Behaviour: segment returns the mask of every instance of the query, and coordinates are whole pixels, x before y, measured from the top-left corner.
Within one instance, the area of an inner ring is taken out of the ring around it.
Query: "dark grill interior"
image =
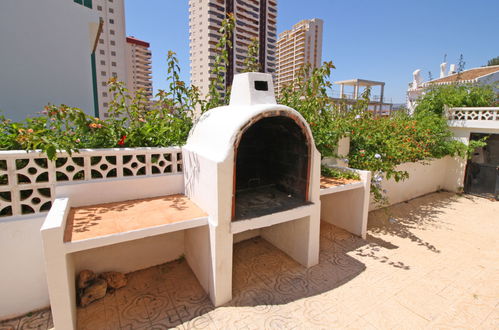
[[[237,149],[236,172],[235,220],[245,219],[287,210],[307,203],[307,188],[309,153],[309,148],[306,137],[301,129],[292,118],[282,116],[261,118],[244,132]]]

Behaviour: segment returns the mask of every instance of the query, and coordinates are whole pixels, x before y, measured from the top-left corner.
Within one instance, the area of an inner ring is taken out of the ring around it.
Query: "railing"
[[[447,108],[446,106],[445,113],[448,120],[475,120],[482,121],[499,121],[499,107],[463,107]]]
[[[0,151],[0,219],[7,217],[44,212],[49,210],[55,195],[55,188],[57,184],[108,179],[182,173],[182,166],[181,147],[169,147],[167,148],[138,148],[116,149],[84,149],[70,155],[64,152],[60,152],[56,161],[49,161],[45,155],[38,151]]]
[[[330,94],[333,98],[338,99],[352,100],[356,100],[354,93],[349,93],[343,92],[345,93],[341,94],[340,91],[333,90]],[[375,103],[380,103],[381,99],[381,95],[371,95],[370,98],[370,102]],[[392,99],[390,98],[384,97],[383,100],[383,104],[392,104]],[[357,99],[362,99],[362,93],[359,93]]]

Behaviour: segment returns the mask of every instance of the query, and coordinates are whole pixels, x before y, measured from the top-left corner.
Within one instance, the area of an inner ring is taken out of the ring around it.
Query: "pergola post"
[[[384,83],[380,85],[381,87],[380,99],[380,103],[379,107],[380,117],[382,114],[382,110],[384,95]]]
[[[344,84],[340,84],[340,98],[343,98],[344,96]]]

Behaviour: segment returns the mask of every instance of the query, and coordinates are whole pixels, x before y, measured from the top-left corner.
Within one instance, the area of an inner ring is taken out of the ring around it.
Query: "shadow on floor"
[[[258,237],[235,244],[233,258],[233,300],[223,307],[257,306],[263,309],[267,306],[284,304],[300,299],[320,294],[334,289],[353,279],[365,270],[365,265],[348,254],[366,253],[386,246],[378,245],[374,237],[366,241],[332,225],[321,222],[320,253],[320,264],[307,269],[268,242]],[[193,328],[213,325],[210,312],[214,310],[208,295],[203,289],[192,272],[186,261],[182,259],[128,274],[128,283],[126,287],[109,294],[104,298],[91,304],[85,308],[78,308],[78,329],[167,329],[181,325]],[[50,310],[44,310],[28,317],[0,323],[0,329],[22,329],[29,325],[43,330],[51,325]],[[396,262],[380,260],[398,266]]]
[[[420,238],[414,231],[421,230],[428,230],[434,228],[450,225],[437,220],[440,215],[450,209],[450,205],[456,201],[460,197],[452,193],[444,192],[438,192],[394,205],[388,208],[373,211],[369,213],[368,229],[371,235],[368,239],[369,240],[377,234],[397,236],[401,238],[408,239],[429,250],[436,253],[440,253],[439,249],[431,243]],[[396,248],[396,246],[379,238],[375,238],[371,240],[381,246],[388,248]]]
[[[321,228],[321,244],[320,263],[308,269],[300,265],[278,249],[260,237],[247,240],[234,245],[233,268],[233,300],[223,307],[261,306],[283,304],[331,290],[347,282],[365,270],[365,265],[346,254],[353,248],[367,244],[367,242],[331,225],[323,224]],[[86,307],[78,309],[78,329],[140,329],[144,328],[165,329],[178,326],[187,322],[195,322],[190,326],[195,327],[212,323],[209,312],[215,309],[209,298],[184,260],[179,260],[128,274],[129,280],[127,286]]]
[[[365,270],[365,265],[346,254],[351,250],[368,243],[364,240],[326,223],[321,223],[320,260],[319,264],[308,269],[302,266],[278,249],[260,237],[255,238],[238,243],[234,247],[233,288],[233,300],[226,306],[245,306],[278,305],[319,294],[333,289],[349,281]]]

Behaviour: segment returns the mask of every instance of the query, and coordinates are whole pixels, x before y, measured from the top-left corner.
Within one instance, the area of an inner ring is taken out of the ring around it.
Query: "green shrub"
[[[80,109],[62,105],[58,106],[49,105],[36,117],[28,118],[21,122],[12,122],[1,116],[0,120],[0,150],[14,150],[18,149],[29,150],[39,149],[46,153],[49,159],[56,159],[56,150],[64,150],[70,153],[82,148],[141,147],[153,147],[177,145],[184,144],[192,125],[192,112],[199,102],[199,93],[196,88],[187,86],[184,82],[179,80],[179,68],[175,53],[169,52],[167,61],[168,69],[169,91],[160,90],[155,101],[151,104],[140,90],[133,97],[121,82],[111,79],[109,83],[109,90],[115,96],[108,109],[109,118],[105,119],[95,118],[86,114]]]
[[[364,92],[361,99],[349,108],[333,104],[328,94],[332,85],[330,79],[331,71],[335,68],[332,62],[325,62],[320,68],[303,67],[292,85],[284,87],[278,96],[278,102],[291,107],[300,112],[310,126],[317,148],[323,157],[336,156],[335,150],[340,137],[349,136],[351,143],[349,158],[349,167],[372,171],[371,192],[378,203],[384,202],[384,193],[381,189],[380,183],[383,178],[393,178],[397,181],[408,178],[408,173],[396,170],[397,165],[407,162],[414,162],[458,154],[464,157],[470,149],[453,138],[446,121],[441,115],[444,104],[455,106],[487,105],[493,94],[490,89],[476,86],[435,86],[422,98],[415,114],[411,116],[402,111],[391,117],[377,117],[367,110],[369,99],[369,89]],[[55,159],[57,150],[76,151],[81,148],[138,147],[162,147],[184,144],[193,124],[194,110],[199,109],[203,112],[217,106],[227,104],[230,95],[224,92],[225,82],[225,67],[228,62],[228,48],[232,47],[230,38],[234,25],[233,17],[229,16],[223,23],[221,31],[222,37],[217,45],[218,53],[211,71],[215,78],[211,81],[209,95],[201,96],[197,88],[180,80],[180,68],[174,52],[169,52],[167,59],[169,90],[159,90],[155,101],[149,102],[141,91],[131,96],[121,82],[110,80],[109,89],[114,98],[109,108],[110,117],[106,119],[92,118],[79,109],[66,106],[47,106],[39,116],[15,123],[0,116],[0,149],[22,149],[27,150],[40,149],[48,155],[49,159]],[[258,59],[246,61],[247,69],[252,70],[259,67]],[[333,171],[322,170],[324,175],[347,175]],[[254,41],[250,50],[251,55],[258,53]]]
[[[286,86],[279,97],[279,103],[285,104],[299,111],[308,122],[312,131],[317,148],[323,157],[335,156],[335,149],[340,138],[344,136],[350,136],[350,153],[348,157],[349,167],[372,171],[373,175],[371,185],[371,190],[376,202],[382,205],[385,200],[380,184],[383,178],[392,178],[397,181],[408,179],[408,173],[404,171],[399,171],[395,168],[402,163],[424,161],[433,158],[439,158],[449,155],[466,155],[467,147],[463,144],[453,139],[445,119],[441,116],[432,111],[420,109],[412,117],[402,110],[389,117],[374,116],[368,109],[370,93],[368,88],[359,100],[347,110],[346,104],[338,106],[332,103],[328,93],[331,86],[329,77],[334,66],[331,62],[326,62],[322,67],[312,70],[307,67],[303,68],[292,86]]]
[[[360,177],[358,173],[348,170],[342,170],[325,166],[321,166],[321,175],[325,177],[336,178],[341,179],[345,179],[360,180]]]
[[[449,85],[438,85],[430,86],[425,93],[418,101],[416,112],[425,112],[429,111],[442,116],[444,109],[445,104],[450,107],[481,107],[492,106],[497,99],[497,96],[494,92],[491,86],[487,86],[467,84],[453,84]]]

